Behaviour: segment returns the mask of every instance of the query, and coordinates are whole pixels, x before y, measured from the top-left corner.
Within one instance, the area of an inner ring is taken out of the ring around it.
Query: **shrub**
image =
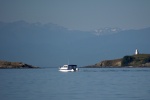
[[[143,59],[143,63],[146,63],[150,62],[150,57],[146,57],[148,58]]]
[[[122,60],[122,64],[121,62],[122,66],[128,66],[130,62],[131,63],[135,58],[132,56],[124,56]]]

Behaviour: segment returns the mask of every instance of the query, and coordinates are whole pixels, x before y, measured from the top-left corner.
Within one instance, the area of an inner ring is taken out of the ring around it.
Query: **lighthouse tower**
[[[137,54],[138,56],[139,52],[136,48],[135,53],[136,56]]]

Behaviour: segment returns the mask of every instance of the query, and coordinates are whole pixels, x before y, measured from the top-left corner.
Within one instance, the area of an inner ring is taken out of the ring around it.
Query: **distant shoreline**
[[[111,60],[105,60],[97,63],[93,65],[84,66],[83,68],[150,68],[150,54],[136,54],[138,55],[126,56],[125,56],[122,58]]]
[[[0,69],[24,69],[35,68],[39,68],[41,67],[34,66],[21,62],[13,62],[0,60]]]

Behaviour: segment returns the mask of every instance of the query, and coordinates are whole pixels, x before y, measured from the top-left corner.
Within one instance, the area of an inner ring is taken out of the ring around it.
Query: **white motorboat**
[[[63,65],[63,66],[59,68],[59,71],[66,72],[70,72],[68,71],[72,72],[80,70],[79,69],[78,70],[77,65]]]

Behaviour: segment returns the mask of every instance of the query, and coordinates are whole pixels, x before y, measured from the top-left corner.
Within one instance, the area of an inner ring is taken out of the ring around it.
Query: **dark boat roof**
[[[76,66],[78,65],[70,64],[72,65],[67,65],[70,66]]]

